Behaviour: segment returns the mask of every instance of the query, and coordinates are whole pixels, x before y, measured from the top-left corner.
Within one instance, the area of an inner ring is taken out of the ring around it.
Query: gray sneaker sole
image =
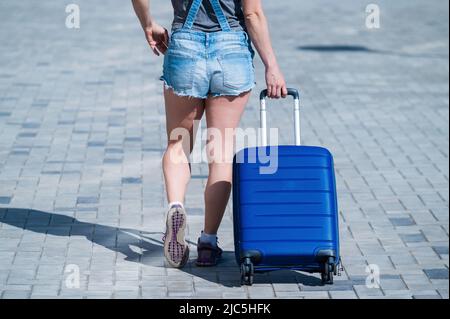
[[[189,247],[185,239],[185,233],[187,222],[186,215],[183,210],[178,208],[176,209],[171,209],[168,213],[166,224],[167,229],[164,244],[164,253],[169,265],[175,268],[182,268],[187,262],[189,258]]]

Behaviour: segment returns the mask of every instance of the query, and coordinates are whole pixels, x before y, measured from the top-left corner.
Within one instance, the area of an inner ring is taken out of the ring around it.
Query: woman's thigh
[[[167,136],[169,143],[179,141],[182,136],[184,138],[186,134],[189,134],[189,139],[184,139],[183,144],[185,151],[189,154],[192,150],[197,127],[195,126],[196,121],[200,121],[204,113],[205,105],[205,101],[201,99],[179,96],[174,93],[172,89],[164,88],[164,92],[166,115],[166,122]]]
[[[208,155],[214,155],[214,160],[218,161],[220,158],[227,163],[231,163],[234,152],[234,131],[239,125],[241,118],[249,99],[251,92],[245,92],[238,96],[230,96],[212,97],[207,99],[205,104],[206,116],[208,131]]]

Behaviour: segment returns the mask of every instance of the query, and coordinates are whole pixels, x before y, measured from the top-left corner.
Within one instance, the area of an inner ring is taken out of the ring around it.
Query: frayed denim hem
[[[228,93],[227,94],[219,93],[210,94],[209,96],[214,98],[217,97],[228,97],[226,96],[233,97],[237,97],[245,93],[247,93],[253,90],[256,85],[257,84],[252,84],[251,86],[247,88],[232,94]]]
[[[201,99],[205,99],[209,96],[198,96],[186,93],[186,92],[176,90],[173,86],[169,85],[167,81],[162,77],[161,76],[160,80],[163,81],[165,89],[170,90],[176,95],[180,97],[184,97]]]
[[[160,79],[164,84],[165,89],[171,90],[174,94],[180,97],[184,97],[202,99],[206,99],[210,97],[214,98],[217,97],[237,97],[245,93],[252,91],[256,85],[256,83],[253,84],[249,87],[241,90],[234,93],[212,93],[205,96],[189,94],[184,91],[180,91],[176,90],[173,86],[169,85],[167,81],[162,77]]]

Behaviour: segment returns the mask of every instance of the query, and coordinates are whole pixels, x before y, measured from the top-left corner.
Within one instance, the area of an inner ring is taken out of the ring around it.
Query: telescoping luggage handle
[[[300,116],[300,97],[298,89],[288,88],[288,95],[294,97],[294,107],[295,129],[295,142],[297,146],[301,146],[301,139]],[[267,90],[263,90],[260,95],[261,110],[260,108],[261,123],[262,145],[264,147],[268,146],[267,127],[267,118],[266,101],[268,92]]]

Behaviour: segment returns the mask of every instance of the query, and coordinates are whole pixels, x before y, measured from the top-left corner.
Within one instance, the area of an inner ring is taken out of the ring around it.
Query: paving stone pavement
[[[304,143],[329,147],[335,156],[339,193],[341,246],[345,270],[334,286],[320,286],[318,276],[297,272],[284,271],[258,275],[254,287],[241,287],[233,255],[231,204],[227,212],[219,237],[225,251],[224,261],[216,269],[198,269],[191,263],[183,270],[169,269],[164,261],[161,244],[166,204],[160,162],[165,143],[164,108],[160,82],[161,60],[151,56],[128,0],[110,0],[106,7],[94,1],[74,0],[81,8],[81,29],[67,29],[65,7],[70,1],[2,0],[0,8],[0,298],[383,298],[448,298],[449,181],[448,164],[449,123],[448,0],[375,1],[381,7],[381,29],[369,30],[365,26],[367,0],[264,1],[277,53],[289,85],[302,89]],[[189,215],[189,238],[194,243],[202,227],[203,213],[202,191],[207,171],[206,164],[194,164],[187,204]],[[270,125],[281,128],[280,142],[290,142],[291,109],[286,102],[271,102]],[[242,121],[242,128],[258,126],[258,96],[254,93]],[[171,11],[169,1],[152,1],[156,18],[164,25],[169,26]],[[367,288],[368,264],[379,266],[380,288]],[[257,58],[258,90],[263,88],[263,67]]]

